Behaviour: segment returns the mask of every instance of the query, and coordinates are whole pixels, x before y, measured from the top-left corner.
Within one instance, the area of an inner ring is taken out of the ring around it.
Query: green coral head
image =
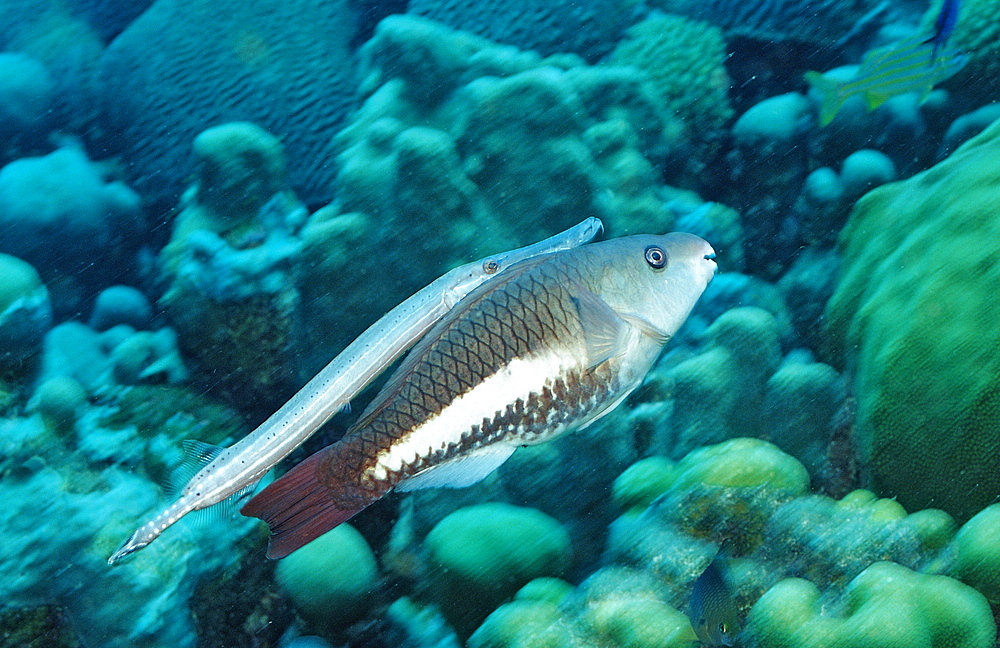
[[[750,438],[735,438],[716,445],[702,447],[692,451],[676,465],[677,475],[671,488],[675,491],[703,486],[740,487],[763,487],[786,492],[791,495],[802,495],[808,491],[810,479],[805,467],[795,458],[783,452],[775,445],[763,440]]]

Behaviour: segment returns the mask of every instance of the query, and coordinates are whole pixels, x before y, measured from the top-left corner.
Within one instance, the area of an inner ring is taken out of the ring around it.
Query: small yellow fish
[[[726,580],[725,567],[720,557],[716,556],[701,575],[695,580],[689,606],[689,617],[696,634],[703,643],[710,646],[734,646],[740,629],[737,613],[737,607],[730,587]]]
[[[966,62],[966,57],[953,50],[938,51],[936,42],[922,37],[914,37],[867,52],[855,77],[849,81],[839,82],[814,71],[807,72],[804,77],[821,95],[820,125],[825,126],[831,122],[845,101],[852,96],[858,95],[863,98],[869,111],[873,110],[891,98],[911,92],[919,92],[921,101],[925,99],[935,85],[957,73]]]

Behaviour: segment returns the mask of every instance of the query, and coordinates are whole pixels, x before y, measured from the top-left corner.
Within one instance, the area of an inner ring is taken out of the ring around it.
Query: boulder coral
[[[698,446],[740,436],[748,436],[761,431],[762,406],[768,380],[781,363],[782,353],[779,326],[774,316],[759,307],[740,307],[727,310],[717,318],[704,334],[707,343],[701,353],[681,362],[667,372],[667,378],[673,385],[674,410],[669,432],[674,437],[672,442],[661,440],[658,447],[668,448],[671,456],[680,456]]]
[[[0,253],[0,374],[6,375],[14,370],[40,350],[43,337],[52,324],[52,310],[48,292],[37,272],[29,263],[16,257]]]
[[[287,187],[284,175],[284,154],[279,140],[254,124],[239,122],[210,128],[194,139],[194,150],[199,170],[196,184],[185,193],[170,241],[159,254],[162,278],[168,287],[159,302],[179,336],[180,347],[197,361],[197,375],[207,376],[232,398],[242,389],[253,398],[278,399],[277,390],[293,381],[292,334],[300,298],[296,285],[303,244],[299,232],[306,218],[306,211]]]
[[[641,573],[621,568],[600,569],[578,587],[556,599],[537,598],[529,591],[535,580],[517,593],[514,600],[497,608],[468,639],[469,648],[585,648],[598,645],[610,648],[688,648],[696,638],[687,616],[662,599],[662,592],[656,583]]]
[[[967,57],[968,63],[944,86],[969,98],[974,105],[995,102],[1000,91],[1000,69],[997,64],[1000,59],[1000,5],[993,0],[967,0],[962,3],[961,16],[948,43]],[[940,10],[941,2],[933,2],[924,18],[926,24],[932,25]]]
[[[571,552],[569,536],[556,520],[536,510],[502,503],[487,503],[459,509],[438,523],[424,539],[429,561],[431,594],[458,633],[466,637],[480,624],[487,614],[529,581],[542,576],[559,576],[569,567]]]
[[[954,539],[954,563],[949,573],[979,591],[995,604],[1000,602],[1000,505],[994,504],[979,512],[961,527]]]
[[[746,633],[753,648],[818,648],[822,646],[853,646],[860,648],[990,648],[995,644],[996,627],[988,604],[983,596],[971,588],[947,577],[919,574],[892,562],[876,562],[859,574],[846,588],[834,614],[830,613],[831,605],[823,603],[820,591],[809,581],[797,578],[782,580],[764,594],[750,612]]]
[[[46,134],[51,125],[51,112],[54,101],[55,88],[52,79],[44,65],[24,54],[11,52],[0,53],[0,120],[0,137],[5,143],[4,148],[12,147],[15,142],[36,143],[40,136]],[[9,151],[0,150],[0,159],[5,158]]]
[[[188,153],[191,140],[207,126],[234,120],[253,121],[283,140],[289,158],[289,182],[308,202],[320,202],[330,198],[333,167],[327,162],[333,153],[330,143],[353,101],[354,85],[350,75],[350,46],[355,22],[347,0],[299,0],[266,2],[158,0],[113,40],[101,57],[95,83],[104,126],[113,136],[105,143],[128,159],[132,181],[144,195],[174,205],[196,165]]]
[[[468,32],[525,50],[534,50],[544,55],[566,52],[574,53],[592,62],[606,54],[611,44],[618,40],[632,13],[628,11],[631,2],[627,0],[590,0],[584,3],[564,3],[545,0],[488,0],[472,3],[456,0],[411,0],[406,4],[410,13],[432,19],[453,29]]]
[[[989,459],[1000,451],[1000,357],[995,353],[1000,330],[996,314],[1000,309],[1000,294],[994,289],[1000,279],[1000,159],[1000,123],[995,124],[936,166],[904,182],[886,185],[867,194],[857,204],[841,237],[844,256],[843,275],[826,309],[830,333],[828,353],[834,365],[848,367],[857,399],[856,436],[875,492],[896,497],[908,509],[941,508],[963,521],[1000,496],[1000,476]]]
[[[367,597],[377,584],[378,571],[374,555],[364,537],[349,524],[342,524],[289,555],[279,563],[275,573],[278,584],[291,599],[299,613],[315,627],[327,632],[344,628],[363,614],[369,602]]]
[[[130,240],[137,234],[140,221],[140,200],[138,195],[122,182],[108,178],[100,165],[91,161],[82,149],[66,146],[42,157],[20,158],[0,169],[0,251],[20,257],[38,268],[53,294],[57,312],[76,308],[83,292],[79,285],[94,282],[117,269],[116,261],[123,265],[134,245]],[[73,245],[59,245],[59,241],[72,241]],[[60,279],[59,284],[53,285],[53,279]]]
[[[712,23],[722,28],[727,36],[738,36],[764,41],[795,41],[820,45],[826,45],[843,37],[857,27],[859,17],[876,8],[878,3],[873,0],[851,0],[847,2],[798,0],[759,0],[737,4],[721,0],[654,0],[651,4],[662,11]]]
[[[682,143],[644,74],[631,67],[586,66],[577,56],[547,57],[505,46],[411,15],[393,15],[381,21],[373,38],[360,49],[363,103],[337,137],[337,191],[333,203],[313,215],[303,231],[309,280],[301,282],[304,327],[298,345],[312,351],[302,374],[313,373],[374,320],[449,267],[492,251],[528,244],[594,215],[603,218],[609,233],[670,230],[674,215],[662,207],[657,166]],[[386,289],[385,272],[392,272],[391,289]]]
[[[648,18],[629,29],[627,37],[618,44],[607,60],[615,65],[632,65],[644,71],[649,77],[651,86],[655,89],[662,106],[669,112],[677,116],[692,144],[704,149],[692,154],[704,161],[711,157],[713,148],[710,144],[717,138],[734,113],[727,94],[731,82],[723,64],[726,58],[726,46],[720,29],[707,23],[667,14]],[[691,169],[696,173],[702,169]]]
[[[875,646],[991,646],[997,630],[986,598],[996,593],[997,512],[989,509],[957,531],[955,520],[941,510],[927,509],[909,514],[898,502],[858,489],[838,500],[808,492],[809,475],[801,464],[772,445],[755,439],[736,439],[695,450],[673,465],[653,456],[624,472],[616,482],[616,493],[633,484],[639,475],[650,474],[659,482],[660,495],[643,509],[636,499],[618,501],[629,508],[612,524],[602,566],[560,604],[561,618],[571,637],[579,628],[567,612],[581,596],[592,602],[596,584],[613,582],[620,598],[645,598],[685,610],[696,578],[720,551],[739,620],[749,617],[738,644],[763,648],[840,645]]]

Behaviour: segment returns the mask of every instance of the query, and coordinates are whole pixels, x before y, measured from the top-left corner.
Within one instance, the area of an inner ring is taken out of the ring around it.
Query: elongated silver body
[[[572,248],[592,240],[603,228],[597,218],[588,218],[576,226],[535,244],[498,254],[455,268],[419,291],[381,318],[357,338],[283,406],[251,433],[231,447],[205,453],[206,465],[190,479],[177,499],[136,530],[108,560],[109,565],[146,546],[189,512],[206,508],[252,488],[264,474],[308,438],[419,339],[450,310],[479,285],[498,276],[513,265],[536,256]]]
[[[426,334],[386,386],[344,438],[307,459],[244,506],[243,513],[265,519],[273,531],[268,557],[281,557],[356,514],[389,491],[473,484],[504,462],[517,446],[537,443],[592,422],[621,402],[642,380],[671,334],[681,325],[715,272],[714,252],[706,242],[689,234],[627,237],[531,258],[510,268],[505,274],[475,290]]]

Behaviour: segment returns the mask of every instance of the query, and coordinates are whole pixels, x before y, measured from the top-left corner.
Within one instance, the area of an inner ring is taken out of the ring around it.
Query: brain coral
[[[353,91],[350,78],[349,45],[354,28],[347,0],[307,0],[244,2],[233,0],[159,0],[117,37],[101,57],[97,83],[105,127],[116,139],[108,144],[124,153],[137,188],[153,197],[165,197],[173,204],[195,167],[188,153],[191,140],[205,128],[233,120],[252,121],[282,139],[289,158],[289,181],[308,202],[329,198],[332,173],[330,142],[347,110]]]
[[[996,289],[1000,274],[1000,121],[963,146],[944,162],[906,181],[882,186],[863,197],[857,204],[842,235],[844,262],[842,278],[826,309],[832,335],[831,355],[854,370],[858,412],[856,430],[863,455],[878,493],[895,496],[909,510],[934,506],[965,520],[1000,495],[1000,475],[993,460],[1000,449],[1000,324],[1000,293]]]
[[[544,0],[494,0],[474,2],[463,0],[409,0],[409,12],[430,18],[455,29],[470,32],[498,42],[536,51],[544,55],[560,52],[572,52],[592,61],[606,54],[626,26],[627,7],[633,3],[627,0],[585,0],[581,2],[568,2]]]
[[[618,45],[610,57],[611,62],[621,65],[634,65],[647,73],[668,111],[678,116],[700,140],[723,127],[733,112],[726,92],[731,83],[723,63],[726,57],[726,47],[720,30],[710,24],[672,15],[660,15],[643,21],[630,29],[627,38]]]

